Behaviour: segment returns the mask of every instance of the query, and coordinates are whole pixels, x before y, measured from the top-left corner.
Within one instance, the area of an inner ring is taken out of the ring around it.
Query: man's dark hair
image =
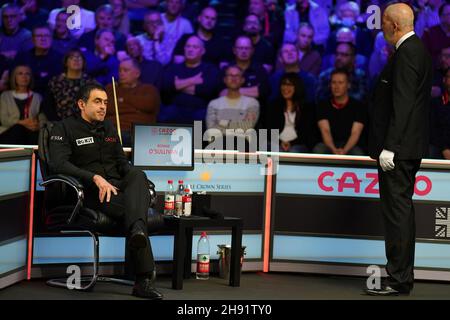
[[[339,45],[344,45],[342,44],[349,46],[351,50],[351,54],[354,56],[356,56],[356,48],[354,44],[350,42],[338,42],[336,45],[336,50]]]
[[[32,31],[32,35],[34,38],[36,31],[36,30],[43,29],[47,29],[50,33],[51,36],[53,33],[53,32],[50,26],[46,23],[41,23],[33,27]]]
[[[332,77],[337,74],[344,74],[346,77],[348,82],[349,80],[350,82],[350,76],[349,72],[345,69],[341,68],[337,68],[333,70],[330,75],[330,83],[332,78]]]
[[[80,100],[84,101],[86,104],[89,99],[90,95],[93,90],[97,90],[106,92],[105,88],[100,84],[98,83],[91,83],[93,84],[88,84],[80,88],[80,90],[77,97],[77,101]]]

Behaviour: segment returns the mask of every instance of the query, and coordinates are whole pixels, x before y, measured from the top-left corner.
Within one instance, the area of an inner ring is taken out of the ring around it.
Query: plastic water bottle
[[[186,216],[190,216],[192,211],[192,198],[189,192],[189,189],[186,188],[184,191],[182,199],[183,215]]]
[[[173,182],[172,180],[168,180],[168,186],[165,195],[164,211],[164,215],[174,215],[175,209],[175,195],[173,186]]]
[[[197,265],[196,278],[198,279],[205,280],[209,279],[210,261],[210,250],[209,241],[206,232],[202,232],[201,236],[198,242],[197,253]]]
[[[178,188],[175,197],[175,215],[179,216],[183,215],[183,198],[185,190],[184,188],[183,181],[184,180],[179,180],[178,183]]]

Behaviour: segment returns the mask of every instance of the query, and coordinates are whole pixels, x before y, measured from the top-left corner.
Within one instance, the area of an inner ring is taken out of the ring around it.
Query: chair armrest
[[[40,183],[40,186],[44,186],[44,187],[53,183],[58,182],[64,183],[68,185],[74,189],[77,195],[77,201],[76,205],[74,209],[67,220],[67,224],[70,225],[78,213],[83,204],[84,196],[83,185],[75,178],[71,176],[56,174],[58,175],[53,175],[49,176],[46,180]]]

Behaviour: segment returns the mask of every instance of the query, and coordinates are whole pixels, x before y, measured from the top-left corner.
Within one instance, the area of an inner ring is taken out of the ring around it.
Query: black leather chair
[[[43,211],[44,224],[48,232],[53,234],[76,235],[88,235],[92,238],[94,251],[93,272],[92,276],[85,276],[81,277],[81,286],[75,289],[84,291],[91,290],[98,281],[105,282],[111,282],[128,285],[133,285],[135,281],[99,276],[99,238],[101,235],[108,236],[124,236],[119,227],[118,223],[101,212],[88,208],[83,205],[83,185],[75,177],[58,174],[52,174],[48,165],[50,160],[49,151],[49,140],[50,134],[53,124],[49,122],[39,131],[39,142],[38,157],[42,175],[43,181],[40,185],[45,187]],[[148,215],[148,234],[153,234],[164,228],[164,221],[161,214],[157,213]],[[67,278],[61,278],[57,279],[52,279],[47,281],[48,285],[67,288]],[[151,199],[149,205],[149,209],[155,206],[156,200],[155,184],[148,180]],[[152,274],[155,278],[156,273]]]

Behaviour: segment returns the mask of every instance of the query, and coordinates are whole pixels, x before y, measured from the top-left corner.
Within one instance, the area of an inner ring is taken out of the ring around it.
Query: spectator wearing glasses
[[[33,38],[34,48],[28,51],[24,52],[18,54],[14,62],[14,65],[29,65],[32,70],[35,81],[35,91],[42,94],[46,93],[48,81],[54,76],[62,72],[62,62],[64,58],[52,48],[52,33],[49,27],[45,25],[36,27],[33,30]]]
[[[60,54],[63,55],[69,50],[77,46],[77,40],[71,33],[67,26],[66,22],[69,16],[65,9],[61,9],[61,10],[56,17],[55,27],[53,31],[53,39],[52,48]]]
[[[144,57],[148,60],[158,61],[160,63],[164,66],[168,64],[172,60],[172,55],[176,42],[171,38],[166,35],[163,21],[159,12],[155,11],[150,11],[145,14],[144,21],[144,27],[145,33],[137,36],[137,38],[141,43],[143,50]]]
[[[33,47],[31,31],[20,27],[20,9],[16,4],[7,3],[1,7],[2,23],[2,27],[0,31],[0,54],[4,56],[6,59],[11,60],[15,58],[18,52],[22,52],[30,50]]]
[[[64,72],[55,76],[50,80],[44,102],[44,109],[48,119],[52,121],[62,120],[69,117],[79,111],[76,107],[76,97],[82,87],[89,84],[94,84],[95,80],[89,77],[86,73],[86,60],[80,49],[71,49],[65,54],[63,64],[64,68]]]
[[[33,85],[32,72],[28,66],[20,65],[15,67],[11,74],[10,84],[11,90],[3,92],[0,98],[0,144],[18,144],[23,145],[30,144],[34,145],[37,144],[38,131],[46,119],[40,108],[42,97],[37,93],[32,91],[32,83]]]
[[[337,44],[335,55],[336,55],[334,68],[330,68],[324,71],[320,74],[316,96],[316,101],[325,100],[331,98],[330,81],[332,72],[336,69],[342,69],[346,71],[349,76],[350,85],[349,92],[349,96],[360,101],[364,101],[367,93],[367,81],[365,72],[361,69],[355,68],[355,46],[347,42]]]

